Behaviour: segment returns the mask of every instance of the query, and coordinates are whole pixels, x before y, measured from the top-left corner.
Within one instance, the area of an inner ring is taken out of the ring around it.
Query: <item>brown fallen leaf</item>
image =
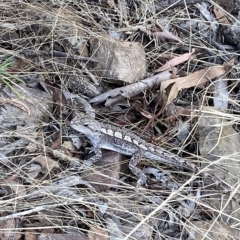
[[[175,87],[176,83],[174,82],[170,83],[172,84],[167,85],[165,89],[161,89],[161,86],[160,89],[160,94],[162,102],[162,111],[176,98],[178,91],[176,85]]]
[[[37,237],[38,235],[36,231],[37,230],[29,229],[25,232],[25,240],[37,240]]]
[[[13,180],[9,178],[10,179],[5,179],[4,182],[5,182],[4,186],[5,188],[9,188],[14,192],[17,197],[25,197],[27,193],[25,186],[16,181]]]
[[[164,71],[171,68],[171,67],[176,66],[184,62],[189,60],[192,55],[195,51],[194,47],[192,50],[192,52],[183,54],[179,56],[172,59],[162,66],[153,72],[155,72],[156,73]]]
[[[165,117],[164,122],[168,125],[172,126],[176,126],[176,123],[179,122],[179,116],[191,116],[191,114],[192,110],[190,109],[185,108],[180,106],[175,105],[174,103],[171,103],[167,105],[164,112],[165,112]]]
[[[139,111],[143,116],[149,119],[152,119],[153,115],[152,117],[152,114],[145,110],[140,110],[142,111]]]
[[[16,73],[21,72],[22,63],[23,63],[22,59],[18,58],[17,57],[16,63],[7,70],[9,73]]]
[[[161,84],[160,90],[162,98],[165,103],[165,105],[167,105],[173,101],[177,96],[178,92],[183,89],[192,87],[197,86],[200,84],[205,83],[210,79],[213,79],[219,77],[223,75],[227,72],[225,66],[217,65],[218,66],[209,67],[192,73],[185,77],[180,77],[175,79],[171,79],[163,81]],[[166,94],[166,93],[167,88],[170,94]],[[170,85],[171,87],[170,92],[168,88]]]
[[[43,229],[42,228],[41,234],[54,234],[55,230],[54,227],[50,228],[51,227]],[[47,221],[46,220],[46,222],[47,222]]]
[[[153,117],[151,113],[145,110],[143,106],[142,107],[142,102],[138,100],[136,100],[133,105],[137,111],[138,111],[145,117],[149,119],[151,119]]]
[[[20,231],[19,226],[19,220],[14,218],[10,219],[7,219],[1,222],[0,227],[1,231],[0,232],[0,239],[10,239],[17,240],[21,238],[22,234]]]
[[[99,228],[95,227],[92,226],[89,230],[88,232],[88,236],[89,240],[110,240],[110,236],[108,235],[107,231],[104,230]]]
[[[59,146],[61,143],[61,137],[59,136],[56,141],[55,140],[51,146],[49,147],[54,150],[59,148]]]
[[[53,170],[54,168],[58,168],[60,167],[58,163],[49,157],[41,155],[37,156],[34,160],[42,165],[42,167],[46,168],[49,171]]]
[[[218,22],[224,24],[229,24],[229,22],[225,15],[220,9],[215,6],[213,8],[214,13],[216,16]]]

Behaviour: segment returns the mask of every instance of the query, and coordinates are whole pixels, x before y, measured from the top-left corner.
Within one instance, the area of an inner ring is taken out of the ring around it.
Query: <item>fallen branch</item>
[[[171,78],[172,74],[172,70],[167,70],[165,71],[153,76],[127,86],[122,87],[111,90],[105,93],[93,98],[88,102],[93,103],[100,103],[106,101],[104,106],[110,106],[114,103],[115,103],[124,98],[129,98],[137,95],[154,87],[158,87],[162,81],[166,80]]]

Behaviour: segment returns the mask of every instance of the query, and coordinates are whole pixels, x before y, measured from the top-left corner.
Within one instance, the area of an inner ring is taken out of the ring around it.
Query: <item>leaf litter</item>
[[[239,20],[240,4],[233,1],[226,5],[226,1],[133,1],[40,1],[1,2],[0,43],[0,61],[3,67],[0,97],[1,105],[0,169],[1,173],[0,190],[0,239],[187,239],[239,239],[239,206],[232,200],[239,197],[239,158],[239,53],[240,41]],[[76,114],[83,111],[101,121],[129,129],[147,141],[163,147],[198,165],[203,170],[217,175],[219,184],[228,184],[231,193],[225,194],[210,183],[189,173],[143,159],[139,166],[149,178],[148,187],[136,188],[137,181],[128,168],[129,159],[118,153],[103,151],[103,159],[89,169],[79,171],[84,160],[93,155],[91,146],[86,138],[72,129],[68,124]],[[13,62],[9,65],[4,65],[10,56]]]

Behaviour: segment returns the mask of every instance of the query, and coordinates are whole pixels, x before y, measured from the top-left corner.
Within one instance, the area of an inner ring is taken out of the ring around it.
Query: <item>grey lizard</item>
[[[76,117],[71,121],[70,126],[77,131],[85,135],[91,141],[95,155],[89,159],[84,161],[81,167],[83,169],[91,165],[97,161],[102,158],[102,153],[101,149],[106,149],[114,151],[128,156],[132,156],[129,165],[130,170],[138,177],[137,185],[140,186],[146,184],[147,180],[146,176],[137,166],[143,157],[166,164],[171,166],[175,166],[181,169],[184,169],[204,178],[208,178],[216,185],[226,194],[230,194],[232,190],[229,186],[220,181],[218,177],[213,174],[210,174],[205,171],[200,171],[200,169],[194,164],[177,155],[170,152],[158,146],[148,143],[130,131],[117,127],[108,124],[104,124],[96,120],[92,117],[83,113],[78,113]],[[239,204],[239,200],[233,196],[232,198]]]

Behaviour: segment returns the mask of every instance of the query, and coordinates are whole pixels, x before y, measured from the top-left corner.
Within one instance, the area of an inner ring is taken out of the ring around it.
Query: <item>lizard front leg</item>
[[[143,185],[147,185],[147,178],[145,174],[137,167],[138,163],[141,161],[143,154],[141,152],[137,153],[133,154],[133,155],[129,163],[129,168],[133,173],[135,175],[138,177],[137,185],[138,187]]]
[[[86,160],[85,159],[79,170],[85,169],[90,166],[91,166],[95,163],[102,158],[102,152],[101,148],[97,147],[94,149],[95,155],[90,158]]]

